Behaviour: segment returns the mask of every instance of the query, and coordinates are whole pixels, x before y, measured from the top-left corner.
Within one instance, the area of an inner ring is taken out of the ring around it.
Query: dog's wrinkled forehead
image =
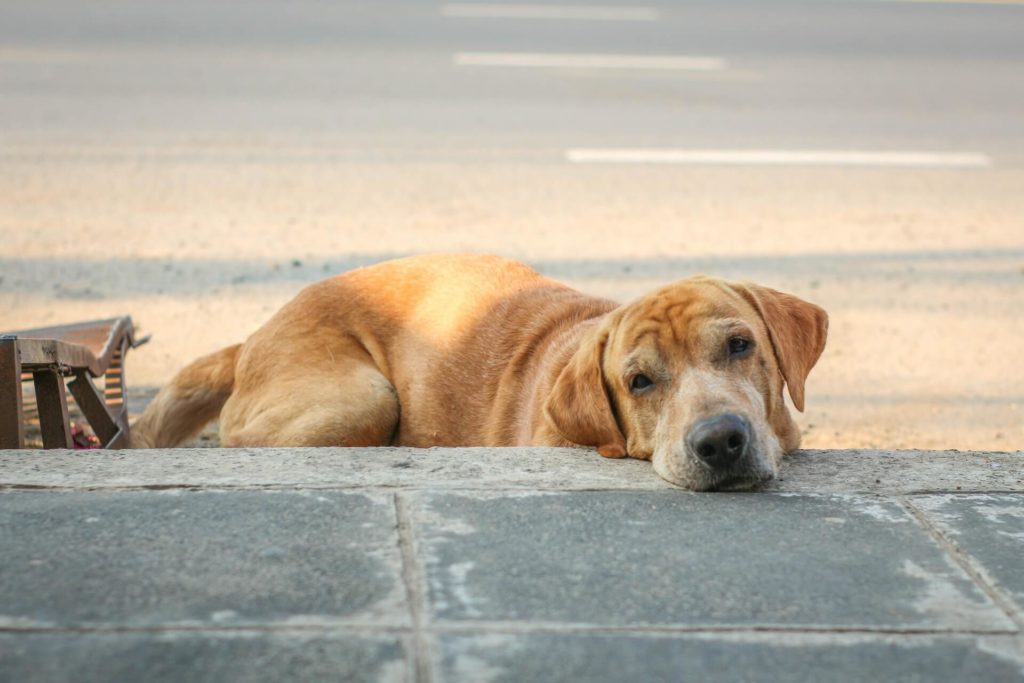
[[[760,327],[760,320],[751,306],[726,285],[707,278],[694,278],[669,285],[630,303],[624,308],[613,344],[622,352],[656,344],[659,350],[674,357],[692,357],[697,353],[709,333],[725,332],[738,326],[748,327],[755,335]]]

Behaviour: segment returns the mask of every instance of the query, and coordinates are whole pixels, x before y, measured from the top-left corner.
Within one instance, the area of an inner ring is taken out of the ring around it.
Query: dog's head
[[[603,456],[651,459],[658,474],[674,484],[696,490],[749,488],[774,476],[781,456],[799,446],[800,434],[787,409],[782,392],[785,384],[796,409],[803,411],[805,379],[824,349],[829,318],[823,309],[790,295],[759,286],[698,277],[682,280],[613,311],[590,331],[557,379],[545,404],[545,418],[570,442],[596,447]]]

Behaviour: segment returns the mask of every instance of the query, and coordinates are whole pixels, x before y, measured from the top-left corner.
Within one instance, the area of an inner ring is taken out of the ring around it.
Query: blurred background
[[[636,2],[247,0],[6,0],[0,4],[0,330],[125,314],[154,339],[127,359],[134,409],[193,357],[244,339],[303,286],[326,276],[389,258],[431,251],[493,252],[521,260],[591,293],[627,300],[663,283],[697,273],[758,281],[821,304],[832,314],[830,344],[808,383],[808,410],[800,419],[807,447],[901,447],[1017,450],[1024,444],[1024,1],[714,0]]]

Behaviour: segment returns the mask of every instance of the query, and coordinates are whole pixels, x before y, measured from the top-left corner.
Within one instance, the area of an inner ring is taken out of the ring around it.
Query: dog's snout
[[[744,418],[736,414],[726,413],[702,421],[693,426],[687,436],[687,444],[692,453],[707,465],[715,469],[726,469],[745,455],[751,440],[751,430],[749,422]]]

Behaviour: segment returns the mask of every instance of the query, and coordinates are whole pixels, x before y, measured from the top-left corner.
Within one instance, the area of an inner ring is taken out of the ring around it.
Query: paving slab
[[[1014,630],[1014,625],[927,534],[898,503],[878,499],[831,495],[724,494],[704,495],[662,491],[639,491],[545,493],[429,492],[414,494],[411,508],[425,570],[432,614],[439,621],[511,621],[612,626],[645,625],[699,627],[716,626],[938,630]]]
[[[605,460],[584,449],[185,449],[161,451],[0,452],[0,680],[397,680],[436,681],[521,680],[1024,680],[1019,562],[1022,453],[901,451],[800,451],[788,460],[779,479],[756,493],[685,492],[659,479],[647,462]]]
[[[213,449],[208,448],[111,451],[0,451],[0,487],[99,489],[193,487],[197,486],[228,487],[293,486],[335,488],[386,487],[477,488],[511,487],[533,489],[576,490],[608,489],[671,490],[676,488],[658,477],[648,461],[600,458],[592,449],[557,448],[302,448]],[[779,478],[764,487],[765,491],[798,492],[857,492],[881,494],[936,492],[1005,491],[1024,492],[1024,452],[897,451],[887,450],[809,450],[796,452],[785,458]]]
[[[993,584],[1009,593],[1016,603],[1018,613],[1024,614],[1024,495],[959,495],[919,496],[911,499],[911,504],[922,510],[924,514],[954,544],[972,557]]]
[[[254,632],[200,632],[68,634],[64,633],[0,634],[0,680],[24,683],[51,681],[74,681],[82,683],[146,681],[150,683],[233,683],[275,683],[288,680],[397,683],[412,680],[406,646],[396,637],[355,635],[350,633]]]
[[[228,492],[148,491],[144,492],[8,492],[0,494],[0,544],[0,626],[20,628],[203,626],[286,625],[346,622],[405,625],[407,621],[393,502],[389,496],[340,492]]]
[[[849,636],[830,637],[776,635],[636,634],[492,633],[481,635],[447,635],[439,641],[439,680],[458,682],[485,681],[581,681],[598,682],[641,681],[672,683],[679,681],[737,681],[775,683],[779,681],[854,682],[1013,681],[1024,680],[1024,649],[1019,641],[1006,638],[905,638]]]

